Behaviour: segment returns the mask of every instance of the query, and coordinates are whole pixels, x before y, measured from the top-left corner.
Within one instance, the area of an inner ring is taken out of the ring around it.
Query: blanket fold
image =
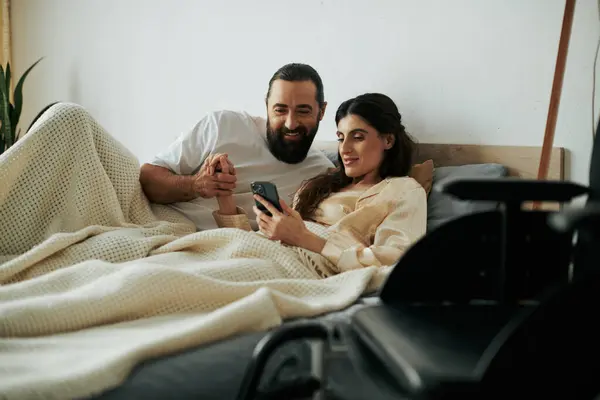
[[[0,397],[8,399],[85,397],[118,386],[140,361],[243,333],[273,328],[288,318],[309,317],[344,308],[354,302],[362,293],[376,289],[385,279],[389,268],[365,268],[321,279],[313,265],[320,255],[312,254],[309,264],[305,253],[269,240],[258,234],[237,229],[223,229],[195,232],[194,224],[178,212],[166,206],[149,203],[138,182],[139,163],[133,155],[112,137],[82,108],[73,104],[59,103],[46,112],[27,135],[0,157],[0,377]],[[315,233],[324,234],[323,229],[314,226]]]

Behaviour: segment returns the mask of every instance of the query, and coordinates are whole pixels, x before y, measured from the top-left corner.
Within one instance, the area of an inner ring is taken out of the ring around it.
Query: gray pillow
[[[506,167],[500,164],[490,163],[485,164],[473,164],[458,166],[440,167],[434,169],[433,182],[433,188],[430,193],[428,199],[428,212],[427,231],[431,230],[457,217],[468,214],[496,209],[498,206],[498,202],[470,201],[458,200],[435,189],[437,184],[447,179],[453,179],[465,177],[490,178],[501,178],[508,175],[508,171]]]
[[[337,167],[338,165],[338,152],[336,151],[331,151],[323,149],[321,149],[321,150],[332,163]]]
[[[429,194],[427,203],[428,209],[428,213],[427,230],[432,230],[446,222],[457,217],[468,214],[496,209],[498,205],[496,202],[468,201],[457,200],[450,196],[435,190],[435,184],[446,179],[451,179],[465,177],[498,178],[504,177],[508,175],[508,171],[506,167],[500,164],[492,163],[486,163],[484,164],[472,164],[457,166],[439,167],[434,169],[433,180],[434,187]],[[338,155],[336,151],[329,151],[322,149],[323,152],[337,167],[338,163],[337,157]]]

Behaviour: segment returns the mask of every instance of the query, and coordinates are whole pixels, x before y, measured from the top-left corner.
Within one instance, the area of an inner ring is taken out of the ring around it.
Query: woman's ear
[[[393,146],[395,142],[395,136],[392,134],[385,134],[384,137],[385,150],[388,150],[393,147]]]

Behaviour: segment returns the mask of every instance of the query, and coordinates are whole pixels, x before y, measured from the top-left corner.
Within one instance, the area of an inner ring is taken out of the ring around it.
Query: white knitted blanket
[[[349,306],[363,293],[380,285],[388,271],[384,269],[366,268],[322,279],[297,249],[280,245],[252,232],[230,229],[196,232],[192,223],[168,207],[149,204],[138,183],[139,165],[134,156],[102,129],[81,107],[71,104],[60,104],[51,108],[25,137],[0,157],[0,399],[50,398],[63,399],[92,395],[119,385],[138,362],[237,334],[275,327],[287,318],[313,316]]]

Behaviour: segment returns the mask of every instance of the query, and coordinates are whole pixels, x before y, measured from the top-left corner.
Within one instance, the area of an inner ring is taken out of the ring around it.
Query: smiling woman
[[[413,160],[414,142],[406,131],[396,105],[388,96],[378,93],[367,93],[343,102],[337,110],[335,119],[338,129],[337,133],[339,142],[338,161],[343,167],[316,177],[306,182],[300,191],[294,208],[306,219],[310,218],[321,202],[326,198],[337,192],[351,189],[356,186],[361,187],[375,184],[383,179],[393,177],[404,177],[409,174]]]
[[[355,183],[368,184],[378,183],[381,179],[379,172],[379,167],[383,160],[384,152],[393,146],[395,139],[393,134],[379,132],[361,117],[357,115],[347,115],[339,121],[337,134],[339,143],[339,153],[342,158],[345,173],[348,177],[353,178]]]

